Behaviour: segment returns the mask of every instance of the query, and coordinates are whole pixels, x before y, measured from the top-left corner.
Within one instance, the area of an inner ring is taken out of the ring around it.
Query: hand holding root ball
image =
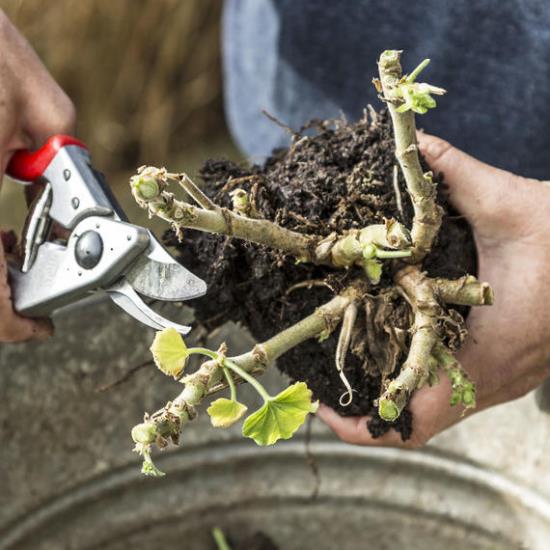
[[[144,474],[159,475],[150,455],[155,445],[161,448],[179,440],[180,430],[197,415],[196,407],[207,397],[230,388],[230,398],[221,398],[208,410],[216,427],[243,421],[242,434],[263,445],[291,437],[308,414],[317,410],[317,399],[357,418],[344,419],[325,409],[321,414],[345,441],[371,443],[366,417],[378,418],[369,430],[385,445],[408,440],[407,446],[419,446],[440,428],[449,423],[478,402],[483,407],[496,398],[487,393],[489,385],[497,394],[507,386],[463,370],[456,353],[467,338],[460,306],[473,306],[469,324],[474,335],[463,355],[471,364],[476,339],[486,339],[487,323],[495,318],[477,310],[491,310],[494,296],[490,283],[499,279],[497,294],[507,294],[502,285],[511,280],[508,247],[515,262],[519,253],[513,243],[527,241],[531,234],[517,235],[518,228],[494,234],[502,218],[518,226],[513,214],[518,202],[489,186],[492,170],[465,156],[457,167],[455,150],[442,148],[434,138],[423,138],[427,159],[450,180],[452,199],[474,226],[481,262],[480,281],[472,273],[476,256],[470,229],[450,211],[447,195],[437,192],[437,178],[419,162],[414,113],[425,114],[443,89],[416,81],[427,60],[408,75],[402,75],[399,51],[385,51],[379,59],[380,79],[376,84],[387,105],[389,112],[366,114],[359,122],[325,121],[318,124],[318,135],[305,137],[294,131],[290,150],[267,161],[263,167],[237,167],[229,163],[209,162],[203,171],[204,186],[202,190],[186,175],[171,173],[162,168],[142,167],[129,183],[139,206],[172,225],[184,263],[208,281],[209,295],[194,303],[197,322],[222,323],[227,317],[245,323],[260,343],[247,353],[229,357],[226,350],[188,349],[178,340],[159,333],[152,353],[164,373],[177,356],[175,377],[184,383],[184,389],[163,408],[145,418],[132,432],[137,451],[144,457]],[[258,375],[275,362],[280,369],[298,382],[276,395],[269,395],[250,375]],[[236,375],[258,389],[265,406],[248,416],[231,377]],[[487,180],[482,186],[467,188],[459,196],[455,182],[470,172]],[[187,375],[185,357],[191,353],[208,356],[198,369]],[[181,201],[171,190],[176,183],[191,197]],[[409,403],[412,396],[415,421],[411,437]],[[422,398],[429,417],[415,405]],[[500,215],[493,208],[496,200],[500,205]],[[456,197],[466,197],[466,207]]]
[[[490,281],[495,294],[495,304],[489,308],[471,308],[466,324],[470,335],[456,357],[476,385],[477,406],[473,410],[450,406],[451,389],[449,380],[442,375],[438,386],[421,388],[411,397],[410,406],[413,417],[412,438],[405,442],[393,429],[375,440],[367,430],[367,417],[342,417],[329,408],[321,406],[317,414],[344,441],[355,444],[415,448],[424,445],[430,438],[469,415],[495,405],[518,398],[538,386],[550,373],[550,312],[547,301],[550,291],[550,186],[547,182],[524,178],[482,163],[438,138],[418,133],[420,149],[434,173],[442,173],[448,186],[451,202],[473,227],[478,254],[480,280]]]

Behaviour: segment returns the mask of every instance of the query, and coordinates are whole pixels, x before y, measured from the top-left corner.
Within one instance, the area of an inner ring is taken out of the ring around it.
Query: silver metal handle
[[[109,218],[92,216],[81,221],[73,231],[66,247],[53,242],[44,242],[38,249],[32,267],[26,274],[11,267],[14,306],[19,313],[31,316],[46,316],[62,306],[87,296],[89,292],[104,288],[118,279],[149,245],[149,234],[146,229]],[[94,244],[100,247],[99,254],[90,247]],[[88,252],[94,256],[91,260],[86,256]],[[90,240],[90,235],[96,236]]]

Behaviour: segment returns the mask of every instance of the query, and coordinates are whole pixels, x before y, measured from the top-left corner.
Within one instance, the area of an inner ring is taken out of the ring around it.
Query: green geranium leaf
[[[243,426],[243,435],[252,439],[260,446],[272,445],[280,439],[289,439],[304,422],[308,414],[316,411],[318,407],[318,402],[312,402],[312,393],[304,382],[299,382],[290,386],[276,396],[265,402],[263,406],[247,418]]]
[[[150,349],[153,355],[154,360],[157,366],[164,374],[178,378],[184,370],[187,358],[189,354],[188,349],[180,334],[173,328],[167,328],[157,332],[152,345]]]
[[[218,428],[227,428],[239,420],[240,420],[247,410],[247,407],[240,402],[224,398],[219,398],[213,402],[207,410],[207,412],[210,416],[212,425]]]

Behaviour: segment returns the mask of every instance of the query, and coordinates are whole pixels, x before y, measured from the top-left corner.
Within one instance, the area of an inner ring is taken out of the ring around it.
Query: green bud
[[[232,197],[233,210],[239,213],[247,213],[249,203],[248,198],[248,194],[242,189],[235,189],[230,193],[231,199]]]
[[[152,477],[161,477],[165,475],[165,473],[158,469],[152,460],[149,452],[146,452],[143,457],[144,458],[141,471],[144,475]]]
[[[355,234],[353,234],[338,240],[332,248],[332,259],[335,265],[339,267],[348,267],[354,264],[362,255],[363,248]]]
[[[382,264],[378,261],[374,259],[363,260],[363,268],[367,277],[372,284],[378,284],[380,281],[382,273]]]
[[[469,408],[473,408],[476,404],[475,391],[473,388],[467,387],[462,393],[462,402],[465,407]]]
[[[166,474],[165,473],[158,469],[154,464],[154,463],[144,461],[142,465],[141,473],[147,476],[154,477],[162,477]]]
[[[131,432],[131,436],[134,442],[139,444],[146,445],[152,444],[156,439],[157,434],[155,425],[150,422],[144,422],[134,426]]]
[[[375,257],[377,253],[377,249],[375,245],[371,243],[369,243],[364,246],[363,251],[363,258],[368,259],[366,260],[371,259]]]

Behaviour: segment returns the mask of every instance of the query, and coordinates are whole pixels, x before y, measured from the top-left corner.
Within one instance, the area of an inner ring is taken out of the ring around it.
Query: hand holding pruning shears
[[[2,10],[0,10],[0,182],[14,152],[20,149],[39,147],[51,134],[72,132],[75,124],[75,112],[72,103],[47,71],[29,44],[17,31]],[[8,273],[3,244],[0,240],[0,342],[13,342],[46,337],[50,334],[52,329],[49,321],[27,319],[15,313],[11,298],[11,289],[8,283]]]
[[[28,186],[33,199],[22,235],[19,261],[8,264],[2,247],[0,259],[0,341],[18,341],[46,336],[51,330],[49,322],[42,318],[93,293],[105,293],[120,307],[143,324],[158,329],[172,327],[184,335],[190,328],[169,321],[148,307],[140,295],[156,300],[179,301],[197,297],[206,292],[206,284],[173,259],[149,230],[129,223],[101,174],[92,168],[90,155],[85,145],[77,139],[65,134],[72,129],[74,117],[72,105],[48,74],[28,45],[17,33],[4,15],[0,13],[0,72],[6,75],[0,85],[0,150],[3,173]],[[56,227],[61,228],[66,239],[57,239]],[[36,319],[22,318],[19,313]],[[41,184],[32,191],[35,182]]]

